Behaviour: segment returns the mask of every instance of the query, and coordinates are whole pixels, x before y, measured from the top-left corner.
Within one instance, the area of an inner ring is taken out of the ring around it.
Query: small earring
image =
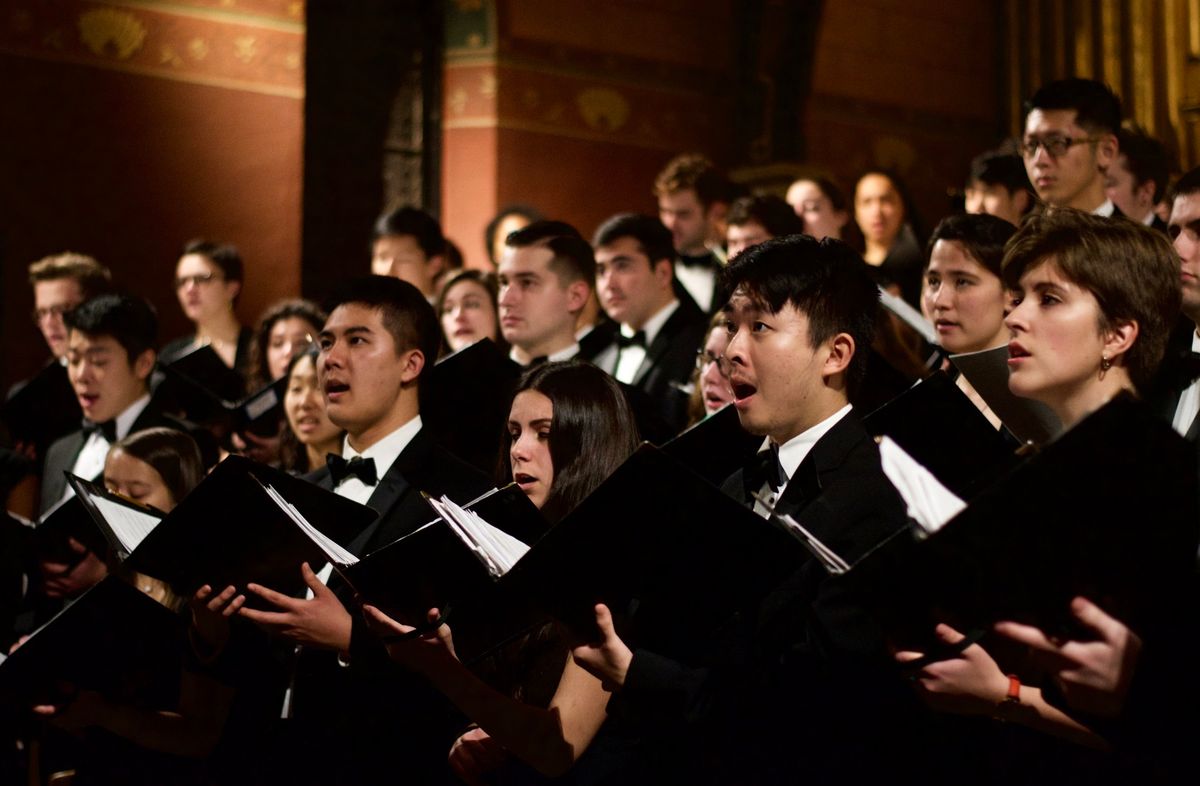
[[[1101,363],[1100,366],[1101,374],[1106,373],[1112,366],[1112,360],[1107,357],[1102,355]]]

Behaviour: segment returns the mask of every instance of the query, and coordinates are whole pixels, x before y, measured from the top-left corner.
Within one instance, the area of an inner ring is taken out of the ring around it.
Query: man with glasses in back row
[[[1041,87],[1027,103],[1023,137],[1020,146],[1029,178],[1039,198],[1048,206],[1067,207],[1107,217],[1123,215],[1106,194],[1106,171],[1115,164],[1119,150],[1118,139],[1121,117],[1120,101],[1107,86],[1094,80],[1072,78],[1051,82]]]

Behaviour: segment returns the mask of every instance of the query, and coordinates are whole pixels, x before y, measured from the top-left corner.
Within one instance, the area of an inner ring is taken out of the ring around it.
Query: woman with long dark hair
[[[551,522],[557,522],[614,471],[635,449],[638,439],[633,417],[619,385],[608,375],[585,362],[549,363],[526,372],[518,386],[508,420],[508,477],[512,478]],[[582,669],[568,656],[549,707],[525,704],[490,688],[456,659],[449,627],[442,624],[436,633],[388,646],[392,658],[425,676],[480,727],[456,741],[450,764],[469,781],[504,759],[506,750],[546,775],[564,773],[587,747],[603,723],[608,696],[599,680]],[[368,605],[363,609],[372,628],[385,635],[413,631]]]

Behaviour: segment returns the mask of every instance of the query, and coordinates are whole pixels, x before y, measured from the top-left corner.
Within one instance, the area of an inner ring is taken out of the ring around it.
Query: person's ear
[[[1099,136],[1097,144],[1097,163],[1098,167],[1102,172],[1106,172],[1115,161],[1119,151],[1119,144],[1116,136],[1111,134]]]
[[[655,280],[659,285],[660,288],[672,286],[672,282],[674,277],[674,264],[673,260],[664,258],[656,261],[653,265],[652,273]]]
[[[828,379],[836,375],[846,372],[853,359],[856,348],[854,339],[848,333],[839,333],[826,342],[827,354],[821,372],[823,378]]]
[[[135,376],[141,380],[146,380],[154,369],[156,358],[156,352],[152,349],[146,349],[138,355],[131,366]]]
[[[1115,323],[1104,335],[1104,344],[1103,355],[1111,361],[1115,361],[1130,349],[1135,342],[1139,333],[1139,327],[1137,322],[1132,320]]]
[[[411,349],[406,352],[402,362],[404,366],[401,376],[401,380],[403,384],[408,384],[416,380],[419,376],[426,362],[423,353],[418,349]]]
[[[566,289],[568,310],[571,314],[578,315],[586,305],[592,291],[592,289],[586,281],[580,279],[570,283]]]
[[[232,304],[240,293],[242,286],[242,281],[225,281],[226,292],[226,296],[230,303]]]
[[[1144,182],[1137,186],[1134,190],[1135,197],[1151,205],[1154,205],[1154,195],[1157,187],[1152,179]],[[1135,220],[1140,219],[1140,216],[1130,216]]]
[[[438,254],[427,258],[426,263],[430,278],[435,279],[444,272],[446,265],[446,256]]]

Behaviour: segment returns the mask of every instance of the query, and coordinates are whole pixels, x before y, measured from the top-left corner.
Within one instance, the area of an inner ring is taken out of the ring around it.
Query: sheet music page
[[[460,516],[461,510],[444,496],[441,500],[429,498],[429,502],[454,533],[463,543],[481,562],[493,578],[498,578],[503,575],[497,562],[479,542],[475,535],[470,531],[472,527],[462,520],[466,516]]]
[[[158,524],[162,519],[150,513],[134,509],[98,495],[91,495],[90,499],[119,540],[125,552],[131,553]]]
[[[469,548],[479,557],[494,579],[505,575],[519,559],[529,550],[529,546],[489,523],[476,512],[463,508],[444,495],[440,500],[430,500],[435,508]]]
[[[951,492],[926,468],[915,460],[890,438],[884,436],[879,445],[882,467],[889,480],[905,501],[909,515],[927,535],[933,533],[966,507],[966,503]]]
[[[470,510],[460,510],[465,522],[469,525],[468,530],[478,543],[487,550],[503,574],[508,572],[517,561],[529,550],[529,546],[483,519],[477,512]]]
[[[270,485],[265,485],[264,489],[271,498],[324,553],[329,562],[342,567],[347,567],[358,563],[358,558],[339,544],[311,525],[297,509],[283,498],[281,494]]]

